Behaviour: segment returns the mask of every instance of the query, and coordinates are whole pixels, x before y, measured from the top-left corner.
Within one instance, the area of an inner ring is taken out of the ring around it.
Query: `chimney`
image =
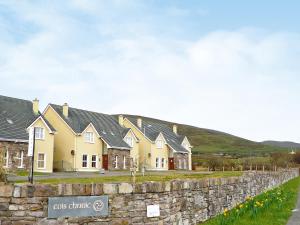
[[[124,125],[124,119],[123,115],[119,115],[118,118],[119,125],[123,127]]]
[[[32,102],[33,102],[33,111],[35,115],[36,113],[36,116],[39,112],[39,101],[36,97]]]
[[[177,125],[174,124],[173,127],[173,131],[176,135],[177,133]]]
[[[66,103],[64,103],[63,108],[63,114],[67,119],[68,115],[68,104]]]
[[[139,128],[142,128],[142,118],[139,117],[137,120],[137,124]]]

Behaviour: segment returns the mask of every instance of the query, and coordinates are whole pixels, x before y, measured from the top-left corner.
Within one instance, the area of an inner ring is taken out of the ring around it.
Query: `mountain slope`
[[[149,120],[165,124],[172,128],[173,123],[178,126],[178,133],[187,136],[191,142],[193,146],[193,154],[204,153],[226,153],[234,155],[261,155],[267,153],[278,151],[286,151],[286,149],[279,146],[272,146],[257,142],[252,141],[232,135],[223,132],[202,128],[192,126],[183,124],[179,124],[161,120],[152,118],[144,117],[133,115],[123,115],[126,117],[130,117],[135,118],[140,117],[145,120]]]
[[[261,143],[266,145],[280,147],[287,148],[300,149],[300,143],[285,141],[275,141],[267,140],[269,141],[265,141],[261,142]]]

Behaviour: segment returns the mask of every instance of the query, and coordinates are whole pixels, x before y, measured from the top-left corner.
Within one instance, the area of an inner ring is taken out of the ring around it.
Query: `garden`
[[[288,220],[291,215],[296,203],[300,185],[300,176],[286,183],[279,187],[265,192],[255,197],[247,196],[246,201],[238,205],[234,208],[230,210],[225,208],[222,214],[219,215],[214,218],[207,221],[208,222],[201,223],[201,225],[286,225]]]

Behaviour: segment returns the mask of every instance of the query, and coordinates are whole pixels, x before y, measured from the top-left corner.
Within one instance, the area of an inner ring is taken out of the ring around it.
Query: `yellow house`
[[[34,167],[34,171],[39,172],[47,172],[51,173],[53,170],[53,150],[55,130],[39,111],[39,101],[36,99],[31,102],[31,101],[20,99],[4,96],[0,96],[0,151],[4,152],[4,166],[8,171],[25,170],[29,171],[31,167],[31,157],[28,157],[28,130],[33,127],[35,127],[35,138],[36,136],[35,144]]]
[[[43,112],[44,117],[50,122],[57,131],[54,142],[54,169],[68,171],[98,171],[99,169],[112,170],[128,170],[138,163],[138,139],[131,130],[120,126],[113,116],[109,115],[70,107],[66,103],[62,106],[53,104],[49,104]]]
[[[177,130],[177,125],[173,125],[173,132],[167,125],[149,120],[140,118],[136,119],[132,117],[127,117],[119,116],[119,124],[124,127],[131,128],[139,140],[139,156],[140,168],[144,167],[147,170],[191,170],[191,149],[192,147],[186,136],[178,135]]]

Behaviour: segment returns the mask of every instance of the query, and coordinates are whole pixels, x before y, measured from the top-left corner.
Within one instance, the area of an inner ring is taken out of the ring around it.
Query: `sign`
[[[160,215],[160,209],[158,204],[156,205],[148,205],[147,208],[147,217],[159,217]]]
[[[108,216],[108,196],[72,196],[68,197],[48,197],[48,218],[71,217],[76,217],[99,216]]]
[[[31,156],[29,157],[33,156],[34,140],[34,127],[30,127],[29,131],[29,135],[28,150],[28,156]]]

